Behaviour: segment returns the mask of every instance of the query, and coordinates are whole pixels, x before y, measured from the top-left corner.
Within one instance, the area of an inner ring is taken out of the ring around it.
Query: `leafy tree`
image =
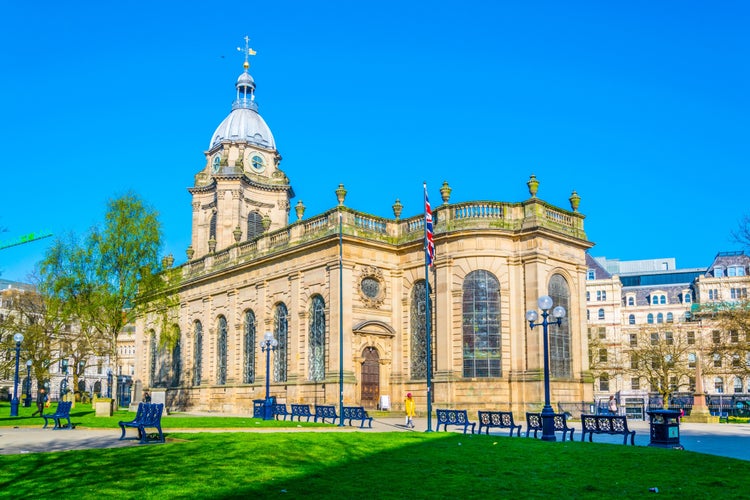
[[[92,227],[81,243],[75,236],[56,240],[48,251],[41,264],[42,290],[45,295],[60,301],[67,315],[77,319],[88,338],[88,345],[97,356],[109,355],[112,368],[116,365],[117,352],[116,347],[117,336],[126,324],[132,320],[146,302],[138,300],[140,295],[155,298],[166,297],[167,274],[160,274],[161,268],[159,257],[162,246],[161,226],[156,212],[148,206],[133,192],[108,201],[103,228]]]

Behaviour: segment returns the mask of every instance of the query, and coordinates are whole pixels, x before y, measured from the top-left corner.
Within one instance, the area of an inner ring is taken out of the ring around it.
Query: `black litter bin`
[[[679,425],[680,411],[670,410],[652,410],[647,412],[650,418],[650,441],[649,446],[678,449],[684,449],[680,442]]]
[[[262,419],[264,417],[265,399],[254,399],[253,402],[253,418],[258,418]]]

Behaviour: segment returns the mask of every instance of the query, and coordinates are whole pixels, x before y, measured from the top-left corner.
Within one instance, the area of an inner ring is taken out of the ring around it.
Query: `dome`
[[[217,128],[213,135],[209,145],[209,149],[225,140],[234,141],[244,141],[268,149],[276,149],[273,136],[268,126],[260,115],[254,109],[244,108],[236,108],[227,116]]]

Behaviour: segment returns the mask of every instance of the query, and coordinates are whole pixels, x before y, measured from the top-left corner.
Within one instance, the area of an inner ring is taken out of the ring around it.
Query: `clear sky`
[[[451,202],[486,200],[517,202],[529,198],[526,182],[532,172],[540,181],[539,198],[567,209],[571,191],[579,192],[588,238],[596,243],[592,255],[625,260],[676,257],[678,268],[708,266],[718,251],[741,249],[729,236],[748,211],[748,161],[750,157],[749,2],[632,1],[628,2],[527,1],[227,2],[3,2],[0,36],[0,139],[4,169],[0,241],[7,242],[32,232],[82,233],[103,220],[106,201],[133,189],[159,212],[164,227],[165,251],[182,263],[190,241],[191,199],[187,189],[200,169],[213,131],[230,111],[243,60],[236,48],[247,34],[257,54],[250,62],[259,110],[273,132],[283,160],[281,165],[311,217],[336,205],[334,190],[342,182],[348,190],[347,207],[392,218],[391,204],[400,197],[406,218],[422,212],[422,182],[426,180],[433,205],[440,203],[439,187],[446,179],[453,188]],[[51,242],[51,238],[0,251],[0,278],[24,281]]]

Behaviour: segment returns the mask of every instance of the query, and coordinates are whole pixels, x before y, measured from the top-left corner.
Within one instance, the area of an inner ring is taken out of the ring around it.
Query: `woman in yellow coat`
[[[406,421],[405,426],[407,427],[414,428],[413,418],[415,415],[415,402],[413,398],[411,393],[407,393],[405,404]]]

